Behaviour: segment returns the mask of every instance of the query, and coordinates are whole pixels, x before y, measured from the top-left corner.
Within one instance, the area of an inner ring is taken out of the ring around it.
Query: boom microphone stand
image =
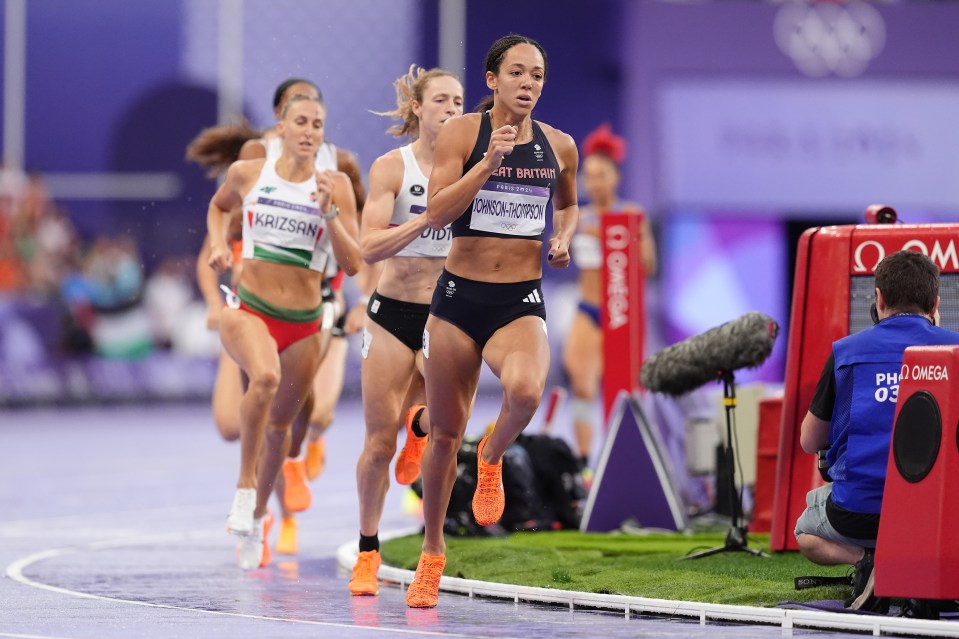
[[[764,552],[748,547],[747,529],[742,522],[742,504],[739,494],[736,489],[735,474],[735,449],[733,443],[736,401],[734,376],[732,371],[722,370],[720,374],[723,384],[723,392],[726,422],[726,443],[725,456],[728,472],[731,525],[726,537],[724,545],[685,556],[680,559],[696,559],[720,553],[738,551],[745,552],[755,556],[768,557]]]

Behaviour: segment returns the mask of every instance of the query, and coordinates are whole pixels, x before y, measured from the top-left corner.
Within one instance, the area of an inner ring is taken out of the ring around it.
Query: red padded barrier
[[[602,387],[604,424],[608,424],[611,412],[620,392],[632,393],[640,387],[639,376],[644,354],[645,319],[644,312],[644,298],[645,276],[641,259],[640,240],[643,218],[643,213],[605,212],[600,218],[603,255],[601,323],[603,331],[604,370]]]
[[[877,596],[928,599],[959,599],[959,546],[956,542],[959,524],[959,452],[957,445],[957,427],[959,417],[959,346],[911,347],[905,351],[884,492],[875,560],[875,592]]]
[[[775,551],[798,549],[793,533],[795,522],[804,509],[806,492],[822,483],[817,469],[815,456],[804,453],[799,444],[800,426],[811,400],[824,363],[830,351],[832,342],[850,334],[850,294],[853,277],[872,276],[876,264],[887,254],[904,249],[916,250],[929,255],[945,274],[959,272],[956,243],[959,239],[959,224],[892,225],[891,224],[820,227],[807,230],[799,240],[790,318],[783,406],[769,547]]]
[[[771,525],[779,435],[782,412],[783,399],[781,395],[764,399],[759,402],[759,409],[756,474],[753,509],[749,530],[754,533],[769,533]]]

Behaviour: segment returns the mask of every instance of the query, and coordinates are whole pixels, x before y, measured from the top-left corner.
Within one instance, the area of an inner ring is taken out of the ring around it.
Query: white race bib
[[[520,184],[514,184],[489,180],[474,198],[470,224],[471,229],[486,232],[524,237],[539,236],[544,233],[546,222],[546,215],[550,197],[549,189],[545,187]]]
[[[448,225],[441,229],[433,229],[428,227],[422,231],[420,235],[412,240],[397,256],[426,257],[445,257],[449,252],[452,242],[452,228]],[[419,215],[425,213],[426,207],[419,205],[411,205],[407,220],[415,218]]]
[[[280,202],[260,197],[257,202],[257,210],[246,211],[247,223],[251,232],[251,238],[256,243],[264,243],[291,249],[306,250],[312,252],[324,228],[323,220],[320,218],[318,209]]]

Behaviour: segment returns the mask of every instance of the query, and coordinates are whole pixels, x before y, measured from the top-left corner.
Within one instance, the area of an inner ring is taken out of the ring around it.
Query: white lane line
[[[813,610],[798,610],[659,599],[643,597],[593,593],[480,581],[443,575],[440,582],[440,591],[475,597],[486,597],[513,601],[516,605],[521,602],[568,606],[570,612],[581,610],[626,611],[626,618],[633,614],[650,614],[690,620],[698,618],[701,624],[733,622],[746,625],[757,624],[779,626],[785,630],[796,627],[892,635],[959,637],[959,624],[953,621],[848,614]],[[379,579],[403,589],[415,577],[412,571],[382,564],[378,573]],[[346,542],[336,550],[337,565],[348,569],[354,562],[358,552],[356,542]],[[381,534],[381,540],[410,534],[410,531],[398,531],[393,536]]]
[[[142,530],[131,528],[76,528],[68,531],[60,530],[36,530],[20,529],[8,530],[0,529],[0,539],[27,539],[31,540],[52,539],[62,542],[66,535],[73,539],[102,539],[106,537],[114,538],[141,534]]]
[[[24,570],[33,564],[63,556],[84,552],[138,545],[156,543],[171,542],[212,537],[214,531],[204,530],[163,534],[122,539],[109,540],[71,547],[55,548],[37,552],[16,560],[7,567],[5,573],[8,578],[22,584],[55,593],[93,600],[112,602],[155,608],[199,613],[236,618],[275,621],[294,624],[358,630],[368,630],[379,633],[390,633],[429,636],[458,637],[468,637],[468,635],[434,631],[354,625],[350,624],[209,610],[125,599],[92,594],[51,585],[31,579],[24,574]]]

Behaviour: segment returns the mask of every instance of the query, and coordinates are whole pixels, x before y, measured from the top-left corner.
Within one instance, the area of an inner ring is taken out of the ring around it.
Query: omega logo
[[[605,239],[607,250],[606,263],[608,275],[606,300],[608,315],[608,328],[617,329],[628,324],[629,318],[629,292],[627,276],[628,256],[624,249],[628,248],[630,241],[629,229],[623,225],[617,224],[607,227]]]
[[[959,257],[956,250],[954,240],[950,240],[944,247],[938,239],[933,240],[931,251],[926,242],[920,239],[915,238],[905,241],[900,250],[917,250],[926,255],[939,266],[941,271],[954,271],[959,270]],[[857,245],[853,254],[853,271],[857,273],[873,272],[878,264],[887,254],[885,246],[876,240],[866,240]],[[875,255],[875,261],[869,260],[869,267],[864,259]]]

